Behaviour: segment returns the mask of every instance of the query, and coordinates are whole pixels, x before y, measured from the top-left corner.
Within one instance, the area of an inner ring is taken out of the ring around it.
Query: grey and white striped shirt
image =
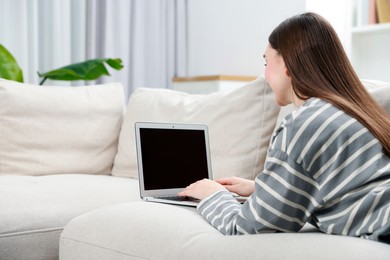
[[[216,192],[201,202],[198,207],[199,212],[216,228],[225,234],[251,234],[276,231],[289,232],[299,231],[306,222],[310,222],[325,233],[360,237],[389,242],[390,226],[390,158],[383,152],[381,144],[361,123],[333,105],[317,98],[310,98],[299,109],[286,117],[272,138],[263,172],[259,174],[255,180],[255,191],[245,204],[240,205],[229,192],[223,191]]]

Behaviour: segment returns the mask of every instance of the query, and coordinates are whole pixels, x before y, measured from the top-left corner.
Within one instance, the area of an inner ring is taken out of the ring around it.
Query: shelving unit
[[[383,24],[377,24],[351,28],[351,61],[360,78],[369,79],[375,79],[390,82],[390,23]]]
[[[358,34],[369,34],[386,33],[390,33],[390,23],[382,23],[382,24],[364,25],[366,26],[353,27],[351,31],[351,32],[353,35]]]
[[[390,23],[364,24],[360,26],[355,26],[357,21],[368,23],[367,16],[368,18],[369,7],[368,0],[351,0],[352,12],[356,12],[350,16],[356,18],[355,24],[351,22],[349,52],[350,58],[353,65],[360,78],[365,79],[372,79],[390,82]]]
[[[345,1],[333,0],[322,1],[314,0],[306,0],[307,10],[316,12],[325,17],[333,26],[338,34],[349,57],[359,77],[363,79],[372,79],[390,82],[390,23],[370,24],[370,17],[369,12],[371,7],[369,0],[343,0]]]

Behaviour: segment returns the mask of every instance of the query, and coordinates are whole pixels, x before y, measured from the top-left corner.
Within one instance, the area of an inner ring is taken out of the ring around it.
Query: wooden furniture
[[[173,89],[175,90],[184,92],[192,94],[206,94],[218,91],[232,89],[239,87],[247,83],[256,79],[258,77],[252,76],[240,76],[218,75],[213,75],[211,76],[207,76],[185,77],[177,77],[173,78]]]

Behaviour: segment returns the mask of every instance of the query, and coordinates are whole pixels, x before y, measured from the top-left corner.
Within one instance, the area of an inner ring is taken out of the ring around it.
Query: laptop
[[[212,179],[212,175],[210,154],[208,129],[206,125],[198,124],[151,123],[145,122],[135,122],[136,145],[140,191],[140,195],[143,200],[157,202],[189,206],[197,206],[200,201],[193,198],[180,197],[176,195],[189,185],[199,180],[206,178]]]

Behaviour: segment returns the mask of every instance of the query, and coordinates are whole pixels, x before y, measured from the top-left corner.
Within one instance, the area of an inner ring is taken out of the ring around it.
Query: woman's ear
[[[285,72],[286,76],[289,77],[290,77],[290,74],[287,68],[286,67]]]

